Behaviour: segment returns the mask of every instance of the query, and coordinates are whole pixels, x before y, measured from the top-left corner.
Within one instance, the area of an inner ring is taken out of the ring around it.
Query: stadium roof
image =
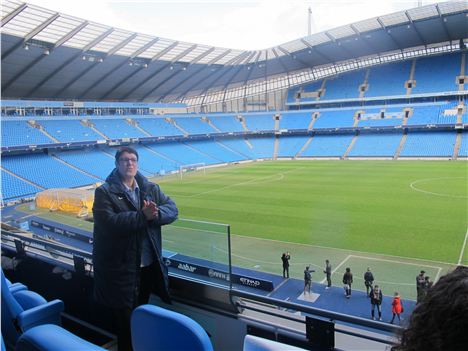
[[[430,46],[437,43],[450,42],[468,38],[468,3],[464,1],[453,1],[429,5],[373,18],[321,32],[263,50],[243,51],[172,40],[118,29],[66,15],[15,0],[3,1],[1,38],[2,50],[2,94],[4,98],[59,99],[130,101],[174,101],[216,90],[223,91],[230,88],[244,86],[252,82],[290,74],[329,64],[392,51],[402,51],[409,48]]]

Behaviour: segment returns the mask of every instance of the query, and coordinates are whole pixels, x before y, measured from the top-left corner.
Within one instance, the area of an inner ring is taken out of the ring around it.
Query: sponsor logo
[[[165,265],[169,267],[170,265],[171,267],[172,262],[168,259],[165,260]]]
[[[64,230],[58,228],[54,228],[54,231],[59,234],[64,234]]]
[[[51,231],[51,227],[47,226],[43,224],[42,228],[45,230]]]
[[[179,263],[177,267],[177,268],[185,271],[192,272],[192,273],[196,271],[197,269],[197,268],[186,263]]]
[[[241,276],[240,281],[243,285],[254,287],[257,287],[262,284],[261,283],[260,281],[253,279],[246,278]]]
[[[215,278],[224,280],[229,281],[229,275],[226,273],[218,271],[211,269],[209,269],[208,272],[209,277],[211,278]]]

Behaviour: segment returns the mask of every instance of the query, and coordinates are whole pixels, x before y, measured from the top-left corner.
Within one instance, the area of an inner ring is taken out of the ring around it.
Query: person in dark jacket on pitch
[[[94,274],[94,295],[97,302],[111,309],[117,327],[118,351],[132,350],[130,331],[130,316],[135,307],[148,303],[153,288],[164,302],[171,303],[168,287],[167,268],[163,261],[162,252],[161,226],[172,223],[178,216],[178,210],[174,202],[162,192],[158,185],[150,182],[138,171],[138,152],[130,147],[122,147],[115,155],[115,168],[107,178],[105,183],[96,189],[93,208],[94,224],[94,241],[93,252]]]
[[[422,300],[424,296],[424,292],[425,276],[425,271],[423,270],[421,270],[419,275],[417,275],[416,279],[417,297],[417,303],[420,303]]]
[[[343,281],[345,292],[346,298],[348,298],[349,299],[351,295],[351,289],[353,281],[353,273],[352,275],[351,270],[348,266],[348,268],[346,268],[346,271],[343,276]]]
[[[325,289],[329,289],[331,287],[331,283],[332,267],[328,259],[326,259],[325,264],[326,262],[325,268],[323,272],[325,274],[326,274],[327,285]]]
[[[281,257],[282,261],[283,271],[283,278],[289,278],[289,264],[290,256],[289,252],[285,252],[287,253],[283,253]]]
[[[364,284],[365,282],[367,296],[370,297],[369,291],[372,290],[372,286],[374,281],[374,277],[371,271],[370,267],[368,267],[367,270],[364,275]]]
[[[383,296],[382,291],[377,284],[376,284],[372,290],[371,288],[370,295],[370,300],[372,308],[371,309],[371,316],[374,321],[375,319],[375,307],[377,307],[378,314],[379,320],[380,321],[382,320],[381,305],[383,300]]]

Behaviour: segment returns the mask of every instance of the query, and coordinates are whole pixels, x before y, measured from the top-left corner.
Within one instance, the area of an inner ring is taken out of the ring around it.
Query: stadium
[[[2,334],[7,350],[13,350],[19,337],[29,333],[8,319],[6,289],[21,303],[21,292],[37,292],[47,300],[62,299],[61,331],[50,330],[52,336],[41,350],[57,350],[54,345],[64,334],[83,349],[117,349],[113,320],[93,303],[93,191],[102,184],[115,166],[114,154],[124,145],[137,150],[139,172],[160,187],[178,204],[179,220],[163,228],[162,248],[174,303],[169,306],[152,294],[151,303],[190,317],[205,330],[213,350],[282,350],[295,348],[313,350],[388,350],[395,342],[416,304],[415,276],[423,269],[434,283],[457,266],[468,265],[468,145],[467,78],[468,7],[466,1],[440,2],[382,15],[318,32],[262,50],[238,50],[170,39],[112,27],[16,0],[2,1],[1,132],[2,270],[12,286],[2,277]],[[372,320],[363,275],[369,266],[383,292],[382,321]],[[393,292],[399,292],[406,308],[401,325],[389,324]],[[344,299],[342,278],[347,266],[354,272],[353,297]],[[304,267],[312,267],[312,293],[304,293]],[[289,278],[282,277],[281,254],[291,253]],[[331,288],[327,288],[324,268],[327,258],[332,263]],[[151,345],[152,330],[137,337]],[[248,336],[258,337],[264,348],[254,343]],[[175,340],[177,333],[169,329],[165,332]]]

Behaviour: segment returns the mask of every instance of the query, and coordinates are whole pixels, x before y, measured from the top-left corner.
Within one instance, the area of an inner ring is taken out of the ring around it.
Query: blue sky
[[[311,6],[313,15],[313,31],[317,32],[377,16],[418,6],[418,1],[406,0],[270,0],[121,0],[25,0],[42,7],[95,22],[131,31],[183,41],[235,49],[252,50],[264,49],[306,36],[308,27],[307,9]],[[424,5],[437,2],[435,1],[420,1]]]

